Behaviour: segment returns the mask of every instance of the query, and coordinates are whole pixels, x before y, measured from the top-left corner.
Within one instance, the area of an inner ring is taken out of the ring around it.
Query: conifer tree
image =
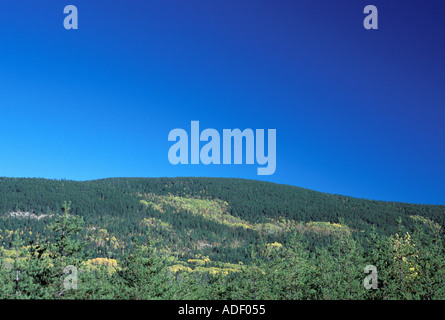
[[[82,217],[69,214],[71,202],[67,203],[66,200],[61,208],[63,213],[61,216],[56,217],[54,222],[49,227],[55,236],[54,242],[49,242],[46,244],[53,267],[53,275],[57,289],[57,299],[61,299],[67,290],[64,286],[64,271],[67,266],[73,266],[78,269],[85,258],[83,250],[84,249],[84,245],[79,237],[79,234],[83,228],[84,222]]]

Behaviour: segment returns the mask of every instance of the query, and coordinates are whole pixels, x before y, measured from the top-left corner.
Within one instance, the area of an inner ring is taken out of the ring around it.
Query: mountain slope
[[[135,238],[142,236],[148,228],[158,241],[158,246],[186,260],[201,256],[224,262],[249,262],[250,248],[260,241],[281,243],[285,241],[290,230],[298,230],[311,239],[314,246],[322,245],[338,232],[352,231],[359,237],[369,231],[371,226],[375,226],[380,233],[388,235],[397,231],[399,217],[407,227],[413,223],[409,216],[418,215],[432,219],[443,227],[445,223],[445,206],[424,205],[367,200],[318,192],[298,187],[251,180],[220,178],[114,178],[79,182],[75,181],[22,178],[0,178],[0,230],[28,230],[32,232],[31,238],[44,237],[47,233],[46,226],[52,214],[57,213],[63,201],[71,201],[72,213],[84,217],[87,224],[87,235],[92,242],[90,246],[97,256],[119,257],[127,249],[131,249]],[[93,243],[102,243],[98,251]],[[107,239],[114,239],[114,245]]]

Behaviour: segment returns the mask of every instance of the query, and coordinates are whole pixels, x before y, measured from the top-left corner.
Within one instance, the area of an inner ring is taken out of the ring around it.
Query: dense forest
[[[376,201],[322,193],[297,187],[251,180],[220,178],[114,178],[90,181],[51,180],[24,178],[0,178],[0,299],[278,299],[445,299],[444,245],[445,206]],[[370,265],[375,267],[378,280],[369,279],[363,269]],[[364,286],[374,280],[375,287]]]

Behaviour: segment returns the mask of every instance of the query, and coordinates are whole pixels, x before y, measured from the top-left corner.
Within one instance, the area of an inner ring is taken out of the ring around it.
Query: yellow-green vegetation
[[[31,257],[31,253],[30,246],[29,245],[18,248],[6,249],[0,246],[0,256],[7,267],[11,268],[15,261],[22,262],[28,262]],[[82,270],[89,271],[94,270],[98,270],[101,266],[106,268],[109,274],[115,273],[118,268],[118,263],[116,259],[102,258],[96,258],[94,259],[89,259],[80,263]],[[43,257],[47,257],[51,254],[47,252],[43,254]]]
[[[3,257],[5,265],[9,267],[10,266],[13,264],[16,259],[23,261],[27,258],[20,255],[17,249],[6,249],[2,247],[0,249],[0,256]]]
[[[241,271],[243,264],[240,262],[237,264],[218,262],[220,261],[211,261],[208,256],[202,256],[196,253],[195,258],[186,260],[188,262],[180,261],[175,261],[173,265],[169,267],[169,270],[174,273],[186,273],[188,274],[193,273],[197,273],[201,274],[205,273],[214,274],[221,274],[226,275],[230,273],[239,272]]]
[[[94,243],[97,247],[101,247],[108,246],[113,249],[117,249],[122,247],[122,245],[119,241],[114,235],[110,234],[108,230],[104,228],[101,228],[91,227],[87,230],[89,231],[88,240]]]
[[[210,263],[210,259],[208,257],[204,257],[201,259],[189,259],[186,261],[190,264],[192,264],[198,266],[204,266],[209,263]]]
[[[30,259],[31,255],[31,246],[29,245],[24,245],[19,247],[8,249],[3,248],[5,247],[0,247],[0,256],[3,260],[6,266],[9,267],[16,261],[21,262],[26,262]],[[46,252],[42,255],[46,257],[50,254]],[[32,248],[36,249],[36,245],[33,245]]]
[[[208,220],[233,227],[240,227],[246,229],[255,229],[256,226],[240,218],[232,216],[228,212],[229,207],[228,203],[219,199],[212,199],[190,198],[182,197],[169,194],[169,195],[164,196],[151,193],[150,194],[140,195],[145,198],[140,200],[140,203],[145,206],[150,207],[165,214],[167,207],[172,208],[174,212],[178,213],[182,211],[195,215],[199,215]]]
[[[419,222],[428,227],[433,231],[440,233],[443,233],[443,229],[440,224],[437,223],[432,220],[422,216],[418,215],[410,215],[409,217],[416,222]]]
[[[192,273],[193,271],[194,270],[189,267],[181,264],[177,264],[170,266],[169,269],[171,272],[176,274],[177,273]]]
[[[411,238],[411,236],[407,231],[404,235],[395,234],[391,239],[392,246],[394,253],[394,264],[400,275],[403,280],[412,280],[416,279],[419,275],[420,268],[419,265],[419,256],[416,247]]]
[[[271,243],[269,243],[265,246],[269,249],[281,249],[283,247],[281,243],[275,242]]]
[[[318,235],[331,236],[329,235],[337,236],[341,236],[350,234],[353,230],[347,226],[337,223],[333,223],[322,221],[314,221],[312,222],[302,223],[298,224],[297,229],[300,232],[306,233],[304,232],[314,233]]]
[[[273,234],[275,235],[280,233],[287,232],[291,231],[295,229],[299,223],[298,221],[286,219],[281,217],[282,218],[276,219],[268,218],[269,222],[263,223],[259,223],[255,224],[255,230],[262,232],[266,234]]]
[[[117,260],[115,259],[103,258],[96,258],[92,259],[89,259],[83,263],[83,270],[87,271],[91,271],[98,270],[104,268],[106,269],[108,274],[112,275],[114,273],[119,269]]]

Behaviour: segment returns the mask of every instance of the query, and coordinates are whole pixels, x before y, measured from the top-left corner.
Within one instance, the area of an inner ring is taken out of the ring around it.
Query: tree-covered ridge
[[[344,298],[364,299],[371,298],[443,298],[444,270],[443,234],[445,206],[435,206],[373,201],[321,193],[300,188],[250,180],[207,178],[119,178],[80,182],[76,181],[34,179],[0,178],[0,270],[6,278],[0,281],[6,298],[29,297],[73,297],[61,289],[61,265],[72,261],[79,269],[85,287],[74,292],[76,298],[178,298],[289,299],[298,298],[321,299]],[[374,292],[363,288],[364,268],[369,263],[379,269],[379,283],[382,289]],[[31,292],[41,287],[52,294],[39,296]],[[20,286],[13,278],[21,273]],[[156,277],[154,283],[144,277]],[[60,238],[60,231],[70,236]]]
[[[124,215],[131,211],[137,211],[142,206],[139,202],[138,194],[155,194],[159,196],[172,195],[191,198],[201,197],[224,201],[230,204],[230,214],[251,222],[264,222],[268,219],[288,219],[302,221],[321,221],[338,222],[338,218],[342,217],[352,226],[357,227],[373,223],[385,230],[392,231],[398,218],[414,214],[430,217],[442,225],[445,225],[444,210],[445,206],[435,205],[423,205],[358,199],[350,197],[322,193],[297,187],[251,180],[224,178],[114,178],[81,182],[77,181],[18,178],[0,178],[0,212],[22,212],[51,213],[58,209],[58,205],[67,199],[72,199],[72,212],[81,214],[87,212],[92,215]]]

